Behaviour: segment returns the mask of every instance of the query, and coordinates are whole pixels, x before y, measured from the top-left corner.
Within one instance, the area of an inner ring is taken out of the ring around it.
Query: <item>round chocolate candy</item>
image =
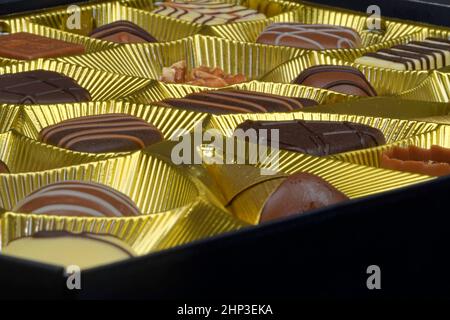
[[[348,197],[336,189],[326,181],[319,177],[308,173],[296,173],[286,178],[270,196],[265,203],[261,213],[260,222],[265,222],[299,214],[312,210],[320,208],[348,200]]]
[[[72,181],[66,181],[48,185],[28,195],[14,207],[13,212],[51,215],[66,216],[110,217],[136,216],[140,214],[138,209],[131,199],[125,195],[105,185],[90,182]]]
[[[136,151],[163,140],[163,134],[156,127],[140,118],[125,114],[107,114],[103,115],[87,116],[67,120],[43,129],[40,133],[39,138],[42,142],[50,144],[59,147],[75,151],[92,153],[125,152]]]
[[[377,95],[377,93],[361,72],[356,68],[345,66],[322,65],[310,67],[304,71],[292,82],[296,84],[325,89],[351,95],[368,97]]]

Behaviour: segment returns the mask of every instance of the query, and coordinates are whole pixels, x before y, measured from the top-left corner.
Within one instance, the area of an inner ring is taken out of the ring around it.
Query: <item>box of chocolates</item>
[[[286,270],[297,270],[293,281],[302,293],[361,292],[352,272],[364,273],[371,259],[383,265],[398,265],[400,257],[406,261],[440,261],[424,247],[444,243],[450,169],[450,112],[449,103],[450,29],[437,26],[369,14],[310,3],[273,0],[182,0],[166,1],[122,0],[89,2],[0,16],[0,282],[14,288],[0,295],[29,296],[42,289],[46,295],[75,298],[106,297],[173,297],[205,292],[232,292],[230,286],[258,288],[264,294],[279,287]],[[83,277],[84,292],[64,288],[74,265]],[[321,281],[325,264],[338,265],[340,260],[349,270],[338,267],[330,274],[328,287]],[[430,270],[419,264],[405,278],[424,276],[415,270]],[[283,282],[287,297],[296,296],[288,280]],[[7,268],[20,280],[4,276]],[[432,233],[423,241],[414,235]],[[266,273],[266,290],[259,280]],[[420,244],[418,256],[409,256]],[[348,289],[340,279],[350,280]],[[30,284],[32,274],[38,280]]]

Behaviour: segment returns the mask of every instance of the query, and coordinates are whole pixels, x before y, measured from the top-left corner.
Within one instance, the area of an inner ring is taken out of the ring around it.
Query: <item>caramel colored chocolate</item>
[[[265,203],[261,213],[260,222],[265,222],[295,215],[324,207],[348,200],[348,197],[336,189],[326,181],[319,177],[308,173],[297,173],[290,176],[283,182],[278,187],[269,197]]]
[[[0,103],[15,104],[46,104],[67,103],[86,102],[91,100],[89,92],[80,86],[72,79],[64,75],[54,72],[42,70],[37,70],[33,71],[24,72],[0,75]]]
[[[39,140],[45,143],[51,144],[58,147],[81,152],[96,153],[123,152],[136,151],[163,140],[163,134],[156,127],[140,118],[124,114],[107,114],[103,115],[87,116],[67,120],[43,129],[40,133]]]
[[[272,130],[278,130],[279,134],[279,148],[285,150],[309,154],[316,156],[323,156],[350,151],[374,147],[385,144],[385,139],[382,132],[375,128],[366,125],[348,122],[318,121],[305,121],[301,120],[283,121],[255,121],[247,120],[239,125],[236,129],[241,129],[245,131],[251,129],[255,130],[259,142],[266,139],[268,145],[272,145]],[[264,133],[263,129],[266,129],[267,136],[260,136]]]
[[[310,99],[291,97],[287,97],[250,91],[240,90],[216,90],[190,94],[183,98],[179,99],[167,99],[160,102],[161,105],[175,107],[200,112],[215,114],[221,114],[261,112],[263,113],[270,112],[287,112],[302,109],[306,107],[317,105],[316,101]]]
[[[53,232],[39,232],[29,237],[20,238],[10,241],[2,251],[3,254],[25,259],[29,259],[44,263],[63,266],[65,267],[75,265],[83,269],[85,269],[111,263],[134,257],[136,254],[132,248],[118,238],[108,235],[89,233],[84,233],[78,234],[61,231],[55,231]]]
[[[26,213],[65,216],[109,217],[135,216],[139,215],[139,211],[135,204],[125,195],[105,185],[95,183],[78,181],[66,181],[48,185],[28,195],[14,207],[13,211],[21,213]]]
[[[358,69],[352,67],[344,66],[320,65],[322,66],[313,66],[303,71],[293,82],[296,84],[320,88],[334,91],[346,94],[368,97],[378,95],[365,77]]]
[[[5,173],[10,173],[8,166],[2,161],[0,161],[0,174]]]
[[[29,33],[22,32],[6,35],[0,35],[0,56],[3,57],[21,60],[32,60],[40,58],[50,58],[63,56],[83,54],[85,50],[84,46],[63,41],[49,38]]]
[[[146,31],[137,25],[129,21],[121,20],[99,27],[92,31],[89,35],[90,37],[112,42],[121,43],[135,43],[158,42],[155,38]]]
[[[392,148],[382,153],[380,163],[380,167],[393,170],[409,172],[433,176],[441,176],[450,175],[450,149],[441,147],[433,144],[430,149],[425,149],[413,146],[407,147],[408,148],[396,147]]]
[[[305,49],[314,49],[318,50],[333,49],[346,49],[357,48],[361,46],[361,40],[357,31],[353,29],[334,25],[314,24],[288,23],[273,23],[266,28],[257,38],[256,42],[271,45],[276,45],[293,47]]]

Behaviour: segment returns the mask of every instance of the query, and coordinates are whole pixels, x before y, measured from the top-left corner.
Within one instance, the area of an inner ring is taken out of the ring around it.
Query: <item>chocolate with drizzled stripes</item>
[[[253,20],[264,19],[266,16],[258,11],[241,6],[225,3],[211,3],[200,1],[195,2],[159,2],[154,4],[159,7],[152,12],[154,13],[188,21],[199,24],[209,25],[224,24],[234,22]]]
[[[257,38],[256,42],[265,44],[287,46],[308,49],[322,50],[327,49],[340,49],[357,48],[361,46],[361,40],[358,32],[353,29],[345,27],[333,25],[317,24],[285,23],[273,23],[266,28]]]
[[[168,106],[200,112],[215,114],[248,113],[286,112],[297,110],[307,107],[317,105],[316,101],[310,99],[293,97],[287,97],[257,92],[242,90],[218,90],[214,91],[209,91],[190,94],[183,98],[175,99],[166,99],[156,104],[164,106]]]
[[[430,37],[422,41],[413,41],[403,45],[398,45],[385,49],[381,49],[376,52],[370,52],[355,60],[355,63],[363,64],[378,67],[402,70],[429,70],[438,69],[450,65],[450,40]]]
[[[66,120],[54,125],[48,127],[42,130],[39,135],[39,140],[46,143],[62,148],[69,149],[74,151],[94,153],[123,152],[136,151],[163,140],[163,134],[156,127],[140,118],[125,114],[107,114],[103,115],[87,116]]]

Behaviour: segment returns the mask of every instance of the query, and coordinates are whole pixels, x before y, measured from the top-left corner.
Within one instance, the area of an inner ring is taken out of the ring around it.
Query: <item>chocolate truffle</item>
[[[178,1],[176,2],[156,2],[154,6],[158,7],[152,12],[154,13],[187,21],[199,24],[208,25],[226,24],[227,23],[253,20],[266,19],[265,15],[253,9],[242,6],[229,3],[225,3],[205,1],[194,1],[184,2]]]
[[[89,233],[84,233],[78,234],[61,231],[56,231],[52,232],[39,232],[29,237],[20,238],[10,241],[2,251],[3,254],[21,258],[34,260],[38,262],[67,267],[75,265],[82,269],[86,269],[119,261],[134,257],[136,254],[132,248],[124,242],[114,236]]]
[[[326,181],[319,177],[308,173],[297,173],[290,176],[284,181],[278,187],[269,197],[265,203],[261,213],[260,222],[265,222],[299,214],[312,210],[324,207],[348,200],[348,197],[336,189]]]
[[[0,174],[5,173],[10,173],[8,166],[2,161],[0,159]]]
[[[273,23],[267,27],[257,38],[256,42],[271,45],[276,45],[293,47],[305,49],[325,50],[326,49],[346,49],[359,48],[361,45],[361,40],[358,32],[350,28],[332,25],[318,24],[284,23]]]
[[[348,122],[322,121],[305,121],[301,120],[283,121],[255,121],[247,120],[235,128],[245,130],[254,129],[259,141],[267,140],[267,146],[272,144],[271,130],[278,130],[279,136],[279,148],[285,150],[309,154],[315,156],[326,156],[339,153],[367,148],[375,147],[386,143],[383,134],[380,130],[366,125]],[[261,137],[262,129],[266,129],[267,137]]]
[[[321,65],[311,67],[303,71],[293,82],[296,84],[320,88],[339,92],[345,94],[361,96],[365,97],[376,96],[376,92],[361,72],[357,69],[352,67],[345,66]]]
[[[137,25],[129,21],[121,20],[97,28],[92,31],[89,35],[90,37],[112,42],[121,43],[137,43],[158,42],[155,38],[146,31]]]
[[[215,114],[250,113],[283,112],[287,112],[302,109],[306,107],[317,105],[316,101],[304,98],[288,97],[243,90],[216,90],[190,94],[183,98],[177,99],[167,99],[158,103],[159,105],[180,108],[200,112]]]
[[[32,60],[40,58],[50,58],[63,56],[83,54],[86,51],[84,46],[33,34],[21,32],[7,35],[0,35],[0,56],[3,57],[20,60]]]
[[[425,149],[414,146],[406,147],[408,148],[396,147],[392,148],[382,153],[380,163],[380,167],[388,169],[415,173],[433,176],[443,176],[450,175],[450,149],[441,147],[437,145],[433,145],[430,149]]]
[[[42,130],[39,135],[39,140],[45,143],[53,145],[58,147],[80,152],[97,153],[120,152],[127,152],[136,151],[163,140],[163,134],[156,127],[140,118],[125,114],[106,114],[104,115],[87,116],[66,120],[54,125],[48,127]]]
[[[66,181],[51,184],[41,188],[25,197],[24,199],[17,203],[13,210],[13,212],[65,216],[109,217],[136,216],[140,214],[138,209],[131,199],[125,195],[105,185],[90,182],[74,181]]]
[[[366,53],[361,57],[355,60],[356,63],[378,67],[395,69],[400,70],[428,70],[441,68],[450,65],[450,40],[430,37],[425,39],[424,41],[412,41],[405,45],[397,45],[390,48],[378,50],[377,52]]]
[[[42,70],[37,70],[33,71],[24,72],[0,75],[0,103],[15,104],[46,104],[67,103],[86,102],[91,100],[89,92],[77,84],[73,79],[61,74],[54,72]]]

